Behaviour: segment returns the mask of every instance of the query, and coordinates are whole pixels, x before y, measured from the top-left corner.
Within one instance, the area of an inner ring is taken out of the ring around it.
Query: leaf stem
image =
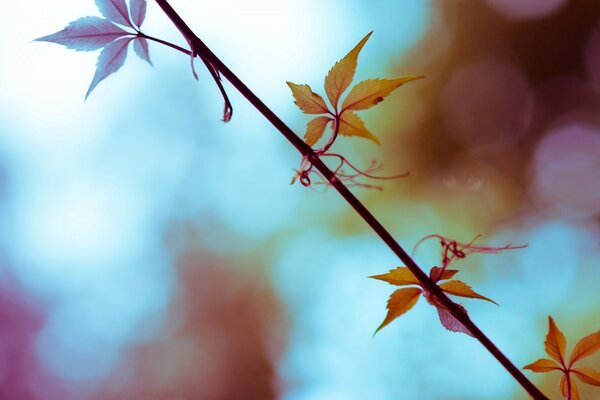
[[[177,45],[161,39],[150,36],[140,31],[138,31],[136,35],[144,38],[164,45],[172,48],[189,56],[191,56],[191,51]]]
[[[307,158],[387,245],[400,259],[415,276],[426,290],[436,297],[443,306],[459,321],[463,324],[521,385],[534,399],[539,400],[549,400],[494,344],[470,319],[466,313],[455,303],[448,298],[443,292],[418,266],[414,261],[375,217],[352,193],[324,163],[314,151],[301,139],[217,57],[187,25],[172,7],[167,0],[155,0],[192,47],[194,52],[207,61],[213,66],[299,151],[303,156]]]

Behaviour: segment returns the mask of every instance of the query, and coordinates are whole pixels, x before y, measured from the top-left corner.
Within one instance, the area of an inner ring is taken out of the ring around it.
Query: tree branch
[[[458,305],[448,298],[438,286],[423,272],[409,255],[375,217],[371,213],[349,190],[324,163],[314,151],[301,139],[243,83],[193,32],[171,6],[167,0],[155,0],[192,47],[192,51],[208,62],[214,67],[292,144],[303,156],[307,157],[314,166],[331,184],[400,259],[419,281],[426,290],[436,297],[443,306],[447,308],[454,317],[470,330],[473,335],[504,367],[535,400],[549,400],[495,345],[469,318]]]

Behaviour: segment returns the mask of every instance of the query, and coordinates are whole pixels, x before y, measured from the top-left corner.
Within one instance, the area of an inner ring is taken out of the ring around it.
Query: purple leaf
[[[442,324],[447,330],[455,332],[461,332],[473,337],[473,335],[468,328],[459,321],[446,309],[440,306],[436,306],[440,320]],[[459,306],[466,314],[466,310],[461,305],[457,304],[458,308]]]
[[[152,63],[149,56],[149,50],[148,43],[146,39],[142,37],[137,37],[134,41],[133,47],[135,52],[141,59],[146,61],[151,65],[153,64]]]
[[[98,59],[96,71],[95,75],[86,94],[85,99],[89,96],[92,91],[98,84],[100,82],[113,73],[117,72],[121,68],[125,61],[127,54],[128,43],[133,39],[127,38],[121,38],[106,46],[102,51]]]
[[[108,19],[116,23],[133,27],[129,19],[129,15],[125,0],[95,0],[96,4],[101,13]]]
[[[84,17],[70,23],[67,27],[60,31],[53,34],[36,39],[36,41],[43,41],[56,43],[80,51],[92,51],[103,47],[114,40],[122,36],[130,34],[107,20],[97,17]]]
[[[130,10],[132,22],[139,28],[142,24],[145,18],[146,10],[147,5],[146,0],[130,0]]]

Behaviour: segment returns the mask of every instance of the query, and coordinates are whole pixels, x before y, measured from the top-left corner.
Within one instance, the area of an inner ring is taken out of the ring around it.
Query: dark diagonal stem
[[[436,297],[443,306],[447,308],[454,317],[470,330],[473,335],[504,367],[535,400],[549,400],[541,392],[495,345],[469,318],[458,305],[451,301],[433,281],[424,273],[384,227],[371,213],[349,190],[323,162],[313,150],[307,145],[245,85],[193,32],[171,6],[167,0],[155,0],[193,48],[194,52],[213,66],[295,147],[303,156],[307,157],[314,166],[331,184],[400,259],[415,276],[426,290]]]

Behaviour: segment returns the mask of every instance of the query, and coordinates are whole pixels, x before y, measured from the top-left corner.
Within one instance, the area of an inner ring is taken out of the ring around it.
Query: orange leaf
[[[360,51],[373,32],[370,32],[343,58],[332,67],[325,79],[325,91],[329,100],[336,110],[340,98],[344,91],[348,88],[352,81],[354,76]]]
[[[300,85],[290,82],[286,82],[290,88],[295,99],[295,103],[305,114],[321,114],[329,112],[327,105],[322,97],[312,91],[309,85]]]
[[[418,288],[403,288],[395,291],[390,297],[387,304],[388,312],[383,322],[377,329],[374,334],[376,333],[395,319],[410,310],[417,302],[422,290]]]
[[[326,128],[328,123],[333,120],[330,118],[325,116],[321,116],[315,118],[308,122],[306,132],[304,136],[304,139],[307,145],[312,146],[321,138]]]
[[[572,400],[580,400],[578,389],[575,382],[571,376],[568,377],[569,385],[567,385],[567,375],[563,375],[560,381],[560,389],[561,393],[565,399]],[[569,391],[569,386],[570,388],[570,394]]]
[[[576,344],[572,352],[570,360],[569,365],[573,365],[577,361],[584,358],[592,355],[600,349],[600,330],[583,338]]]
[[[547,359],[540,359],[532,363],[527,365],[522,368],[524,369],[528,369],[532,371],[537,373],[541,373],[548,372],[554,370],[560,370],[560,366],[557,365],[553,360]]]
[[[415,284],[420,284],[416,277],[412,273],[408,268],[404,267],[399,267],[392,270],[385,274],[370,276],[370,278],[381,280],[397,286],[401,286]]]
[[[554,321],[550,315],[549,318],[549,330],[545,342],[545,349],[548,355],[549,355],[557,361],[564,366],[564,358],[566,346],[566,339],[564,335],[557,327]]]
[[[421,78],[423,77],[414,75],[395,79],[371,79],[360,82],[352,88],[342,105],[342,112],[345,110],[360,110],[367,109],[379,103],[393,91],[404,83]]]
[[[371,140],[378,144],[380,144],[379,140],[367,129],[364,123],[360,117],[351,111],[346,111],[341,115],[340,119],[339,134],[347,136],[358,136],[366,138]]]
[[[452,278],[455,274],[459,272],[458,270],[446,269],[441,272],[442,268],[434,266],[435,267],[432,267],[429,274],[430,278],[436,282],[440,280],[444,280]]]
[[[492,300],[473,291],[471,287],[465,283],[459,280],[453,280],[440,284],[439,287],[445,292],[452,295],[470,298],[475,298],[485,300],[497,304],[497,303]]]
[[[581,367],[583,368],[575,368],[571,370],[582,382],[592,385],[596,386],[600,386],[600,373],[590,368]]]

